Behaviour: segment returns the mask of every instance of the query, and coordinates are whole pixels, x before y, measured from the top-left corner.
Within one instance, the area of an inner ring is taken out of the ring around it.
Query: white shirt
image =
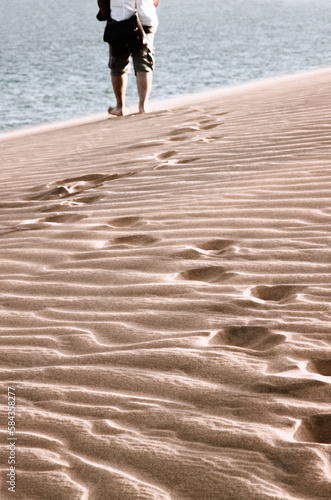
[[[121,21],[127,19],[132,16],[135,10],[135,0],[110,0],[111,18],[117,21]],[[158,27],[158,20],[156,12],[156,9],[153,4],[153,0],[137,0],[137,9],[140,20],[143,26],[147,26]]]

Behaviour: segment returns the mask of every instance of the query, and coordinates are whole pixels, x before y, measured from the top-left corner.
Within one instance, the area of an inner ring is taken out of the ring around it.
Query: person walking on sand
[[[109,14],[111,9],[111,19],[115,21],[122,21],[130,18],[133,14],[137,4],[137,11],[146,36],[144,45],[135,52],[115,57],[112,53],[111,45],[109,45],[109,67],[111,71],[111,81],[116,101],[116,105],[108,109],[109,115],[122,116],[125,110],[125,99],[128,76],[130,69],[130,56],[132,58],[136,79],[139,101],[139,113],[144,113],[148,111],[147,105],[152,85],[152,76],[154,68],[154,53],[153,49],[154,37],[158,24],[158,20],[156,12],[156,8],[159,4],[159,0],[97,0],[102,19],[109,19]]]

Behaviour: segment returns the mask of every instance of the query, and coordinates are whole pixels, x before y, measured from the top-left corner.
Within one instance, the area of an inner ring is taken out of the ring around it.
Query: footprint
[[[212,124],[208,125],[201,127],[202,130],[210,130],[215,128],[219,126],[219,124]]]
[[[167,159],[177,154],[178,152],[174,150],[173,150],[158,154],[155,158],[158,160],[162,160]]]
[[[163,140],[157,140],[145,141],[141,143],[136,144],[128,147],[127,149],[131,150],[144,148],[147,147],[155,147],[163,145],[166,141],[162,139]]]
[[[28,221],[17,226],[10,226],[4,229],[0,234],[0,236],[4,236],[8,234],[20,232],[25,231],[32,231],[44,229],[48,227],[47,224],[37,220],[35,221]]]
[[[283,374],[287,372],[298,372],[300,369],[298,362],[282,356],[281,358],[277,357],[271,359],[266,370],[266,373],[271,374]]]
[[[270,331],[268,328],[260,326],[229,326],[231,327],[226,327],[215,335],[209,342],[210,345],[229,345],[261,351],[266,351],[278,345],[286,340],[285,336],[280,334],[276,334]]]
[[[48,229],[49,227],[48,223],[70,223],[77,222],[87,217],[88,216],[76,214],[64,214],[60,215],[55,215],[39,219],[23,222],[19,225],[10,227],[0,234],[3,235],[17,232],[28,231],[32,231],[44,229]]]
[[[178,163],[178,160],[172,160],[165,162],[155,167],[154,168],[155,171],[165,169],[175,165]]]
[[[172,150],[156,155],[155,154],[155,159],[161,161],[161,164],[157,165],[154,169],[155,170],[159,170],[172,166],[176,165],[180,161],[177,159],[171,157],[176,156],[174,155],[178,154],[176,150]]]
[[[170,141],[174,142],[178,142],[183,141],[190,140],[190,136],[186,134],[181,134],[183,135],[178,135],[174,137],[170,138]]]
[[[130,227],[138,224],[141,220],[141,218],[136,216],[128,216],[126,217],[122,217],[113,219],[108,222],[111,226],[116,227]]]
[[[201,159],[198,157],[194,157],[196,158],[190,158],[178,160],[178,164],[189,164],[197,161]]]
[[[270,393],[283,395],[301,398],[301,397],[306,398],[312,397],[316,398],[325,397],[325,393],[329,391],[329,384],[318,380],[312,380],[310,379],[305,381],[296,381],[283,384],[279,385],[270,383],[259,383],[253,384],[252,389],[257,392],[262,393]]]
[[[71,196],[77,192],[71,192],[65,187],[57,187],[59,188],[49,189],[39,194],[34,196],[29,197],[26,199],[33,200],[49,200],[61,198],[65,198]]]
[[[259,309],[263,307],[263,304],[257,302],[249,299],[236,299],[231,302],[234,307],[237,307],[241,309],[247,309],[245,308],[252,309]]]
[[[67,178],[60,181],[50,183],[42,187],[33,188],[31,191],[42,191],[29,197],[26,199],[33,200],[47,200],[67,198],[87,190],[94,189],[102,185],[103,183],[134,175],[137,173],[135,172],[130,172],[123,174],[114,174],[110,175],[100,174],[90,174],[72,178]]]
[[[91,195],[93,196],[84,196],[77,198],[73,199],[66,203],[70,206],[76,205],[79,205],[91,204],[95,203],[101,199],[101,196],[95,196]]]
[[[233,240],[221,239],[212,239],[214,240],[209,240],[203,243],[199,243],[196,247],[202,250],[215,252],[220,253],[222,253],[235,243],[235,241]]]
[[[145,234],[136,234],[138,235],[134,235],[124,236],[118,237],[113,240],[114,243],[120,245],[130,245],[137,246],[135,245],[142,246],[146,246],[154,244],[158,240],[155,238]]]
[[[19,201],[15,202],[4,202],[0,203],[0,209],[9,209],[22,208],[29,207],[29,204],[26,202],[22,202]]]
[[[87,217],[88,216],[76,214],[64,214],[62,215],[56,215],[47,217],[40,220],[40,222],[57,223],[70,223],[77,222]]]
[[[164,161],[159,165],[154,168],[154,170],[158,170],[166,168],[171,166],[178,165],[183,165],[190,164],[199,160],[201,159],[197,157],[194,158],[180,159],[176,159]]]
[[[80,196],[82,197],[75,198],[69,199],[71,200],[64,201],[59,204],[49,206],[45,208],[38,210],[42,213],[57,212],[66,208],[70,207],[72,208],[78,206],[95,203],[101,199],[101,196]]]
[[[194,260],[197,259],[201,259],[202,255],[201,253],[194,249],[187,249],[177,252],[173,253],[172,256],[175,259]]]
[[[178,278],[191,281],[199,281],[212,283],[216,283],[221,282],[233,276],[235,274],[228,272],[224,267],[211,266],[203,267],[192,269],[179,273]]]
[[[318,414],[313,416],[303,419],[300,426],[294,435],[294,438],[300,441],[309,442],[322,443],[327,444],[331,444],[331,414]]]
[[[234,240],[220,239],[215,239],[204,242],[196,244],[196,248],[190,248],[177,252],[172,255],[173,258],[184,259],[200,259],[207,254],[209,257],[211,254],[218,255],[222,254],[232,246],[235,242]]]
[[[67,205],[65,205],[61,203],[62,204],[51,205],[45,208],[40,209],[39,212],[43,214],[43,213],[56,212],[57,212],[66,208],[67,208]]]
[[[103,182],[107,179],[111,179],[116,178],[120,175],[118,174],[107,175],[103,174],[87,174],[82,176],[76,177],[67,178],[63,180],[53,183],[52,184],[56,186],[60,186],[68,184],[73,184],[79,182],[89,182],[99,184],[97,183]]]
[[[266,285],[261,285],[255,287],[250,291],[251,295],[259,299],[266,301],[281,301],[286,299],[294,295],[303,288],[289,285],[278,285],[274,286]]]
[[[214,118],[210,115],[206,115],[208,116],[198,117],[201,118],[199,121],[200,126],[207,125],[215,122]]]
[[[200,121],[201,124],[212,123],[216,122],[214,121],[219,121],[219,119],[214,117],[216,117],[223,116],[229,114],[229,111],[225,111],[217,113],[214,112],[214,109],[213,112],[206,114],[205,113],[199,117]]]
[[[196,142],[200,142],[209,143],[213,142],[222,138],[222,136],[216,137],[218,136],[207,136],[205,137],[201,137],[196,139]]]
[[[315,371],[319,374],[325,376],[331,376],[331,359],[315,359],[310,361]]]
[[[199,130],[199,127],[195,126],[186,126],[188,127],[177,128],[170,132],[171,137],[172,136],[183,135],[191,132],[195,132]]]

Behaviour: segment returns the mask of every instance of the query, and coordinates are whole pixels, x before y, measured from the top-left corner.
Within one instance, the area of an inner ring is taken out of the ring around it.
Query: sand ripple
[[[0,220],[1,287],[0,292],[2,417],[6,418],[8,384],[16,388],[18,443],[16,499],[26,500],[138,500],[226,500],[325,499],[331,496],[330,452],[331,390],[330,303],[331,238],[330,180],[331,130],[330,69],[218,92],[156,114],[82,124],[75,127],[0,139],[2,162]],[[7,471],[7,433],[4,427],[0,449],[3,479]],[[2,498],[11,498],[2,479]]]

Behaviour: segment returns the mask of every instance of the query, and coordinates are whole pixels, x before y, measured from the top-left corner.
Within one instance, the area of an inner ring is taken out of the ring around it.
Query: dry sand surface
[[[0,232],[1,408],[3,426],[1,434],[2,497],[24,500],[204,500],[330,499],[331,495],[331,286],[331,68],[191,97],[149,114],[91,121],[1,136]],[[16,494],[7,491],[6,479],[8,471],[7,386],[16,389]]]

